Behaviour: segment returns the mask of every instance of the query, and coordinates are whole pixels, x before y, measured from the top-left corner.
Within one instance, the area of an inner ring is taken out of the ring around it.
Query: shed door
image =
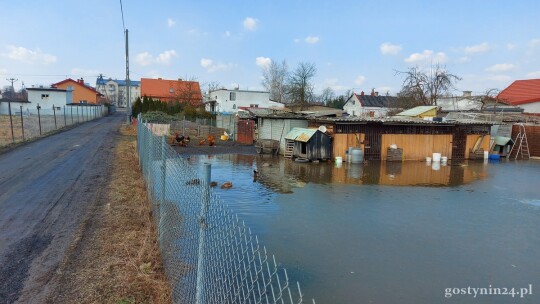
[[[381,160],[381,153],[382,135],[380,131],[376,131],[374,127],[370,127],[366,129],[364,141],[364,148],[365,152],[364,156],[366,160]]]
[[[239,120],[238,122],[237,135],[237,142],[243,144],[252,145],[254,142],[254,121],[252,120]]]
[[[467,136],[465,127],[461,126],[457,126],[453,134],[452,143],[452,155],[451,159],[454,160],[461,160],[465,159],[466,141]]]

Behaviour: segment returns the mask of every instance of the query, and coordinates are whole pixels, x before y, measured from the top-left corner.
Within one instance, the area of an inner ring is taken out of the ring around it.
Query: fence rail
[[[205,164],[203,176],[193,168],[167,144],[165,136],[155,136],[147,126],[146,122],[138,124],[137,146],[140,164],[153,206],[154,219],[158,228],[160,246],[164,263],[165,271],[171,281],[174,303],[305,303],[299,283],[291,283],[286,270],[279,267],[274,256],[269,254],[266,248],[260,244],[258,239],[237,215],[210,189],[210,164]]]
[[[96,119],[108,114],[108,109],[103,106],[72,105],[60,106],[42,107],[38,105],[34,108],[20,106],[16,107],[11,107],[6,111],[1,112],[5,114],[0,114],[0,146],[25,141],[68,126]]]

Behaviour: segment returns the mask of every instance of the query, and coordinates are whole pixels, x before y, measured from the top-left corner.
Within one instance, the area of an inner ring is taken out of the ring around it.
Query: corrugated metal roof
[[[324,121],[338,123],[370,123],[377,122],[385,124],[393,124],[397,123],[404,124],[412,124],[435,125],[493,125],[498,123],[494,122],[490,122],[474,120],[473,119],[467,120],[448,120],[440,122],[436,121],[429,121],[418,118],[401,117],[379,118],[370,118],[358,117],[353,117],[331,118],[319,118],[318,121]]]
[[[540,79],[531,79],[527,80],[516,80],[496,97],[506,103],[513,105],[517,105],[529,103],[536,102],[540,101]]]
[[[395,115],[397,116],[416,117],[426,112],[430,111],[434,109],[437,109],[437,106],[418,106],[404,111],[397,114]]]
[[[297,128],[296,128],[293,128],[285,137],[285,139],[303,142],[308,142],[313,135],[319,130],[315,129]]]

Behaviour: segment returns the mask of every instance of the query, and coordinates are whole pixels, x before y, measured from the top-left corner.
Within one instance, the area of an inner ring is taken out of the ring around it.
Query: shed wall
[[[450,156],[452,147],[451,143],[452,139],[452,135],[425,135],[403,134],[384,134],[382,137],[381,159],[386,159],[387,155],[387,148],[392,144],[396,144],[398,147],[403,149],[403,156],[405,160],[424,160],[427,156],[431,157],[433,153],[441,153],[442,156]]]

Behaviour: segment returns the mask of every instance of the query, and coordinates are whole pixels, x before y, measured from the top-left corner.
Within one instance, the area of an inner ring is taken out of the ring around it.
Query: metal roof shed
[[[286,141],[293,143],[292,148],[292,157],[303,158],[310,160],[325,160],[331,158],[332,148],[332,144],[331,137],[317,129],[293,128],[285,137]]]

